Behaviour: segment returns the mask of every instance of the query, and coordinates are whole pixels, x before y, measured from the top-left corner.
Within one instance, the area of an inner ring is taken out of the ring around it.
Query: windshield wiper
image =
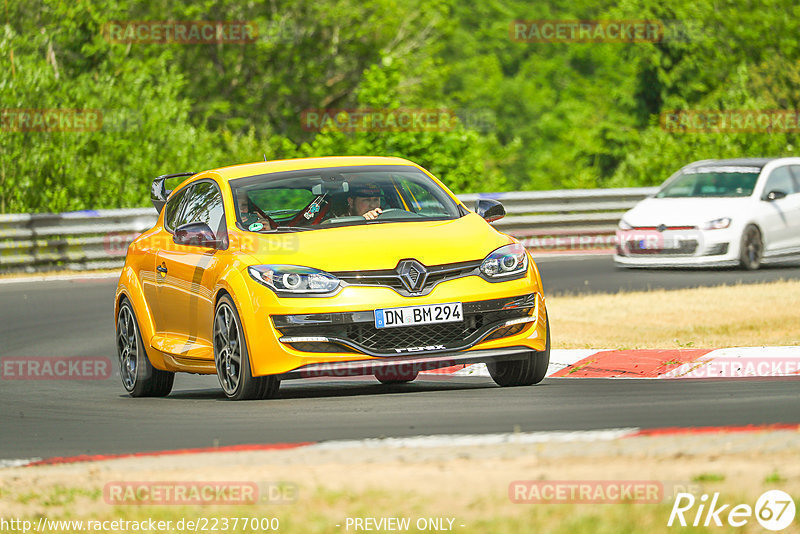
[[[294,214],[298,213],[298,210],[290,209],[283,209],[281,210],[276,210],[270,211],[266,214],[270,216],[270,217],[283,215],[290,214]]]
[[[310,231],[315,228],[307,227],[281,226],[279,226],[274,229],[268,229],[270,230],[265,229],[260,232],[263,233],[281,233],[284,231],[288,233],[294,232],[305,231]]]

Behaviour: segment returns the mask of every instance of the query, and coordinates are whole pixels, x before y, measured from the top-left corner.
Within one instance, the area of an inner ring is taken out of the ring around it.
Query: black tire
[[[142,340],[136,317],[132,307],[127,299],[123,299],[120,303],[116,324],[116,341],[122,384],[131,397],[165,397],[172,391],[175,373],[157,369],[153,367],[147,356]]]
[[[549,320],[546,316],[546,346],[544,352],[532,351],[525,359],[517,360],[490,362],[486,364],[492,379],[501,387],[517,386],[528,386],[541,382],[545,376],[549,365],[550,357],[550,335]]]
[[[741,267],[746,270],[756,270],[760,267],[763,257],[763,241],[761,233],[755,225],[748,225],[742,234],[739,261]]]
[[[398,367],[391,367],[378,370],[375,373],[375,377],[383,384],[399,384],[411,382],[418,377],[419,371],[403,369],[402,365]]]
[[[253,377],[252,373],[247,346],[241,325],[241,321],[232,299],[227,295],[223,295],[219,300],[216,306],[212,328],[215,366],[217,371],[217,376],[224,393],[230,400],[260,400],[274,397],[277,393],[280,386],[280,380],[275,376],[267,376]]]

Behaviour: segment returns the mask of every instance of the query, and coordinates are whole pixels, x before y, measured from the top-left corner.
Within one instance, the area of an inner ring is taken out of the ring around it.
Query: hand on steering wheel
[[[380,214],[384,211],[380,208],[376,208],[367,212],[362,215],[366,220],[373,220],[377,219]]]
[[[259,208],[257,206],[253,206],[253,211],[257,214],[259,218],[257,222],[259,222],[267,226],[271,229],[275,229],[278,226],[276,222]]]

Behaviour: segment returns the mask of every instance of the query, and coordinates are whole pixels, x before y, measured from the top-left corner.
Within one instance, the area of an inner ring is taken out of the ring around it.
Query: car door
[[[160,283],[158,289],[158,304],[161,321],[161,334],[167,338],[162,340],[162,350],[187,358],[211,359],[211,324],[213,312],[212,292],[215,281],[211,279],[218,261],[216,256],[220,251],[212,248],[189,245],[178,245],[169,239],[157,255],[157,268],[160,272]],[[218,238],[224,237],[226,232],[222,196],[215,183],[211,181],[202,181],[194,184],[183,205],[180,215],[169,229],[172,233],[183,224],[201,222],[208,224]]]
[[[800,248],[800,165],[791,165],[790,168],[794,182],[794,193],[786,197],[787,210],[791,236],[788,242],[789,247],[794,248]]]
[[[161,265],[158,261],[158,255],[165,245],[172,242],[172,233],[171,229],[175,229],[175,225],[182,212],[182,208],[187,198],[187,193],[191,190],[191,186],[179,191],[169,199],[164,208],[164,227],[148,241],[148,252],[151,256],[146,270],[142,269],[141,278],[144,297],[151,311],[151,316],[153,320],[156,334],[164,332],[168,330],[166,323],[159,306],[159,290],[164,280],[165,274],[155,269]]]
[[[779,253],[798,243],[798,228],[800,228],[800,198],[794,177],[788,165],[784,165],[773,169],[768,176],[764,187],[761,193],[761,203],[762,225],[764,232],[765,252],[771,255]],[[776,192],[784,196],[770,200],[769,195]]]

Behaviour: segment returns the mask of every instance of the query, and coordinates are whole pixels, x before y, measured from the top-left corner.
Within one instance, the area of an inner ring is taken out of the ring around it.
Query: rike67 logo
[[[692,526],[715,526],[722,527],[725,523],[732,527],[741,527],[747,524],[754,517],[763,528],[775,532],[780,531],[791,525],[795,517],[796,511],[795,503],[789,494],[780,490],[771,490],[762,494],[757,500],[754,507],[747,504],[734,505],[721,503],[719,499],[720,494],[715,492],[709,500],[709,495],[704,494],[697,498],[692,493],[680,493],[676,496],[667,525],[671,527],[675,524],[686,527],[690,521]]]

